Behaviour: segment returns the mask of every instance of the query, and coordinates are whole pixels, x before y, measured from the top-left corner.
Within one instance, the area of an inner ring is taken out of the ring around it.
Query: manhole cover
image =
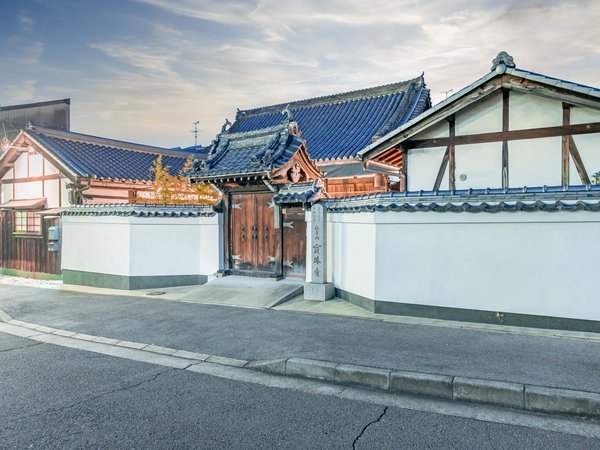
[[[145,295],[148,295],[153,296],[157,296],[166,294],[166,292],[162,291],[153,291],[155,292],[150,292]]]

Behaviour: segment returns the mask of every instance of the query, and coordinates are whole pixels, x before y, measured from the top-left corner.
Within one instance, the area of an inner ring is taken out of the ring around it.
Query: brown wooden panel
[[[254,217],[254,211],[253,198],[251,194],[232,194],[230,205],[230,228],[231,250],[230,260],[231,268],[243,270],[252,270],[253,266],[253,243],[250,232]]]
[[[286,208],[283,217],[283,249],[284,275],[304,278],[306,271],[306,228],[305,213],[301,207],[295,207],[291,208]]]
[[[61,275],[60,260],[60,252],[48,252],[48,227],[58,225],[58,219],[42,220],[42,232],[41,236],[15,236],[13,233],[13,215],[12,211],[4,211],[1,215],[2,219],[0,221],[2,241],[0,245],[0,263],[2,268],[35,273],[43,273]]]
[[[262,272],[275,274],[278,268],[281,257],[280,245],[281,241],[279,230],[275,230],[274,210],[272,204],[273,193],[250,193],[241,193],[231,194],[230,215],[230,227],[231,269],[254,272]]]
[[[275,272],[277,255],[277,239],[276,232],[274,228],[274,206],[272,206],[272,193],[258,193],[254,195],[254,202],[256,210],[256,218],[254,234],[255,248],[255,270],[267,272]]]

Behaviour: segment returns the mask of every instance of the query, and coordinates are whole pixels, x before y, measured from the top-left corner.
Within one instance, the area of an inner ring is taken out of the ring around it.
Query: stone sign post
[[[304,292],[304,299],[324,301],[335,297],[335,291],[332,283],[327,283],[327,233],[326,208],[320,203],[316,203],[311,208],[311,241],[308,246],[308,253],[311,263],[310,281],[305,283]]]

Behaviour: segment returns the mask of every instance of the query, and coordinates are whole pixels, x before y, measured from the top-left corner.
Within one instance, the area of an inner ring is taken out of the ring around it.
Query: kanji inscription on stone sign
[[[326,225],[326,212],[324,206],[318,203],[311,207],[311,237],[312,241],[310,247],[312,251],[311,259],[312,265],[312,276],[311,278],[313,283],[325,283],[327,270],[326,259],[326,248],[327,250],[325,229]]]

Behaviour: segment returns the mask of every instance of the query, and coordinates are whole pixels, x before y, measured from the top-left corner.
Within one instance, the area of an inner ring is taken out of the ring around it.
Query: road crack
[[[108,395],[115,394],[115,393],[135,389],[144,384],[153,382],[160,376],[181,369],[175,368],[171,368],[157,373],[151,377],[148,378],[131,385],[125,386],[101,393],[97,395],[85,398],[77,402],[59,407],[46,409],[35,413],[14,418],[13,420],[6,421],[3,423],[10,423],[38,416],[41,416],[50,413],[56,413],[78,406],[87,402],[93,401]]]
[[[24,349],[45,344],[42,342],[37,342],[31,344],[19,347],[11,348],[10,349],[0,350],[0,353],[3,353],[17,350]]]
[[[370,422],[364,426],[360,433],[354,440],[352,446],[353,450],[357,449],[356,448],[357,443],[369,427],[382,420],[383,416],[384,417],[388,410],[388,406],[387,406],[385,407],[384,407],[383,411],[380,415],[376,420]]]

